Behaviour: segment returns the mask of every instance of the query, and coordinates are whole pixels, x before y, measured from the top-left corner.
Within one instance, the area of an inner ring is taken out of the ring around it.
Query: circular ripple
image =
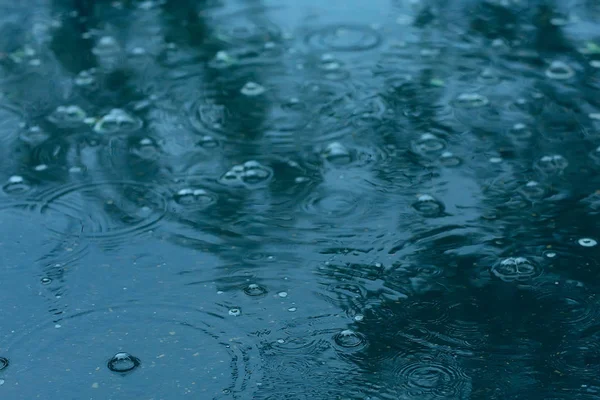
[[[93,238],[112,238],[122,236],[134,236],[149,229],[163,217],[167,208],[166,196],[155,186],[133,182],[121,181],[108,181],[85,184],[77,184],[59,188],[44,195],[39,209],[42,214],[50,212],[58,212],[82,228],[78,235]]]
[[[434,356],[427,354],[422,356],[411,356],[410,359],[399,361],[400,365],[396,367],[394,373],[402,392],[406,392],[415,398],[430,399],[438,398],[445,399],[457,399],[469,397],[471,384],[469,379],[463,372],[452,358],[445,356]]]
[[[321,28],[310,33],[306,38],[306,43],[310,46],[321,50],[344,51],[365,51],[379,46],[382,41],[382,37],[378,32],[367,26],[344,24],[340,24]]]
[[[356,214],[357,209],[361,207],[362,198],[355,193],[344,191],[330,191],[326,189],[322,189],[310,194],[303,204],[303,208],[307,213],[318,216],[330,218],[336,218],[345,217]]]
[[[3,387],[3,396],[10,398],[44,398],[50,390],[55,398],[70,398],[76,391],[79,398],[112,398],[116,392],[122,398],[138,398],[140,386],[157,398],[182,398],[187,396],[212,399],[246,397],[251,398],[253,387],[249,385],[253,372],[259,370],[249,364],[258,357],[249,353],[252,348],[236,333],[223,331],[222,319],[196,309],[170,305],[141,305],[131,304],[82,311],[51,323],[38,326],[7,345],[6,354],[15,368],[7,369],[3,376],[10,384]],[[115,379],[110,368],[125,372],[133,367],[135,371],[122,377],[129,382]],[[164,380],[165,373],[178,379]]]
[[[550,356],[550,363],[557,374],[564,376],[572,377],[581,380],[594,382],[600,374],[600,343],[597,337],[590,336],[571,341],[562,345],[554,352]]]

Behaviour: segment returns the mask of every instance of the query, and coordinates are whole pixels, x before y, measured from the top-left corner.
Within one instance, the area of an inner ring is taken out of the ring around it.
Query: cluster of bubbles
[[[269,168],[254,160],[250,160],[240,165],[236,165],[219,178],[219,182],[228,186],[238,186],[249,187],[249,188],[261,186],[269,182],[273,175],[273,171]]]
[[[526,282],[537,276],[541,273],[540,267],[525,257],[509,257],[497,263],[491,267],[490,271],[493,276],[505,282]]]

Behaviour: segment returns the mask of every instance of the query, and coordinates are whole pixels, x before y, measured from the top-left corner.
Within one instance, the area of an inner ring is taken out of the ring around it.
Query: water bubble
[[[3,187],[3,191],[8,194],[15,195],[21,194],[27,192],[32,188],[27,183],[22,176],[15,175],[8,178],[7,183]]]
[[[351,330],[347,329],[338,333],[334,336],[334,340],[337,345],[343,348],[354,348],[365,344],[366,340],[362,335]]]
[[[97,80],[97,73],[96,69],[92,68],[92,69],[82,71],[75,77],[74,82],[77,86],[84,87],[90,87],[94,86]]]
[[[41,277],[41,282],[43,285],[47,285],[51,283],[52,281],[52,279],[47,277],[43,277],[42,279]]]
[[[455,106],[465,108],[477,108],[481,107],[486,106],[489,102],[488,98],[480,94],[474,93],[462,93],[455,99],[454,104]]]
[[[306,42],[312,46],[323,50],[342,51],[365,51],[377,47],[381,42],[381,36],[377,31],[367,26],[353,25],[344,24],[346,25],[335,25],[322,28],[311,33],[306,38]]]
[[[248,296],[257,297],[265,295],[268,291],[263,287],[257,284],[250,284],[244,288],[244,293],[248,295]]]
[[[546,193],[546,189],[536,181],[529,181],[519,189],[519,192],[526,198],[530,200],[538,200],[544,197]]]
[[[572,78],[574,75],[574,70],[570,66],[565,63],[561,61],[553,61],[548,68],[545,73],[547,77],[551,79],[562,80],[566,80]]]
[[[428,217],[433,217],[441,215],[444,211],[444,207],[442,203],[429,195],[425,194],[419,196],[416,202],[412,205],[414,209],[418,211],[422,215]]]
[[[234,316],[236,317],[241,315],[241,309],[239,308],[232,308],[230,309],[229,309],[228,313],[230,316]]]
[[[448,167],[454,167],[458,166],[463,162],[460,158],[456,156],[452,153],[448,151],[444,152],[440,155],[440,161],[441,165]]]
[[[158,146],[152,139],[148,138],[143,138],[132,148],[132,153],[138,157],[145,160],[157,160],[160,156],[160,150]]]
[[[434,135],[430,133],[426,133],[421,135],[417,141],[415,141],[414,146],[416,151],[423,154],[429,154],[438,152],[444,149],[446,146],[445,142]]]
[[[288,295],[288,293],[284,291],[282,291],[278,293],[278,296],[282,298],[286,298]]]
[[[8,367],[9,363],[9,361],[8,359],[4,357],[0,357],[0,371]]]
[[[138,367],[141,363],[139,359],[125,352],[121,352],[114,355],[108,362],[107,366],[111,371],[121,373],[125,373],[133,370]]]
[[[64,127],[69,126],[78,125],[83,123],[87,116],[86,112],[77,105],[70,105],[64,106],[60,105],[56,109],[48,118],[49,121],[57,125]]]
[[[204,189],[199,189],[185,188],[178,191],[174,196],[174,200],[179,204],[183,206],[187,206],[204,207],[214,204],[216,200],[214,196],[210,194]]]
[[[227,51],[222,50],[217,52],[213,58],[209,62],[209,66],[213,68],[220,69],[227,68],[237,63],[237,59],[228,53]]]
[[[266,90],[264,87],[257,83],[253,82],[248,82],[241,88],[240,93],[246,96],[252,97],[254,96],[258,96],[264,93]]]
[[[37,126],[34,126],[27,129],[20,134],[20,139],[24,142],[32,146],[37,146],[41,144],[51,137],[50,135],[41,129]]]
[[[99,133],[107,133],[128,132],[136,130],[142,126],[142,121],[128,114],[125,110],[119,109],[112,109],[109,113],[102,117],[94,126],[94,130]]]
[[[354,320],[358,322],[360,322],[364,320],[364,315],[360,314],[358,314],[354,316]]]
[[[499,262],[492,266],[490,270],[491,274],[505,282],[523,281],[527,281],[539,275],[541,271],[539,267],[526,258],[522,257],[510,257]]]
[[[564,169],[569,165],[568,161],[561,155],[556,154],[554,155],[547,155],[540,158],[536,164],[536,167],[542,172],[546,174],[558,174],[562,173]]]
[[[200,146],[204,148],[215,148],[219,146],[219,142],[213,137],[209,135],[205,135],[196,143]]]
[[[530,128],[526,125],[522,123],[516,123],[509,129],[508,134],[512,137],[518,140],[522,140],[530,138],[533,134]]]
[[[295,307],[292,307],[288,308],[288,311],[291,312],[296,312],[297,310],[297,308]]]
[[[580,245],[584,247],[593,247],[597,245],[597,241],[591,238],[582,238],[578,240],[579,245]]]
[[[110,36],[103,36],[98,40],[96,44],[92,49],[92,53],[98,56],[102,56],[113,55],[120,51],[120,47],[117,41],[114,37]]]
[[[332,142],[326,146],[322,153],[322,157],[332,164],[338,164],[338,165],[351,163],[352,159],[351,152],[342,144],[338,142]]]

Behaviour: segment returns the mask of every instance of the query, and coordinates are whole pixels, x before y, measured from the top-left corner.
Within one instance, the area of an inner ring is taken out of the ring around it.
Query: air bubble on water
[[[285,340],[283,339],[277,339],[277,343],[282,344],[286,343],[285,342]]]
[[[297,310],[297,308],[295,307],[292,307],[288,308],[288,311],[291,312],[296,312]]]
[[[266,90],[264,87],[257,83],[253,82],[247,82],[242,88],[240,91],[243,95],[251,97],[256,96],[263,94]]]
[[[231,55],[227,52],[222,50],[216,53],[212,60],[210,60],[209,65],[210,67],[220,69],[229,67],[233,65],[237,62],[236,58]]]
[[[8,194],[18,194],[23,193],[29,190],[30,186],[26,182],[23,177],[18,175],[14,175],[9,178],[7,182],[3,187],[3,191]]]
[[[344,348],[352,348],[360,346],[365,343],[365,339],[361,335],[351,330],[347,329],[338,333],[334,336],[334,340],[337,345]]]
[[[278,292],[278,296],[282,298],[286,298],[288,295],[288,293],[284,291],[280,291],[282,292]]]
[[[440,163],[444,166],[448,167],[452,167],[459,166],[462,162],[460,158],[456,156],[451,152],[448,151],[444,151],[440,156]]]
[[[490,157],[489,160],[489,162],[495,164],[500,163],[504,160],[500,157]]]
[[[438,152],[444,149],[446,146],[445,142],[436,136],[430,133],[423,133],[419,138],[414,145],[417,151],[420,153],[428,154]]]
[[[8,359],[4,357],[0,357],[0,371],[8,367],[9,363],[9,361]]]
[[[331,163],[338,164],[345,164],[350,163],[352,159],[350,151],[342,144],[338,142],[332,142],[326,146],[322,153],[322,157]]]
[[[34,167],[34,170],[38,172],[44,171],[48,169],[48,165],[44,164],[41,164]]]
[[[250,284],[244,288],[244,293],[249,296],[256,297],[262,296],[266,294],[267,290],[263,287],[257,284],[253,283],[251,284]]]
[[[459,107],[468,108],[477,108],[481,107],[486,106],[489,102],[488,98],[480,94],[476,93],[463,93],[458,96],[455,100],[454,104]]]
[[[125,352],[120,352],[116,354],[108,361],[107,365],[109,369],[114,372],[123,373],[129,372],[133,370],[138,367],[141,363],[139,359]]]
[[[218,147],[219,144],[217,140],[213,137],[209,135],[204,135],[197,143],[198,145],[205,148],[213,148]]]
[[[74,82],[77,86],[81,86],[84,87],[93,85],[96,81],[96,69],[92,68],[92,69],[82,71],[75,77]]]
[[[526,125],[522,123],[516,123],[510,128],[509,133],[509,134],[517,139],[526,139],[532,137],[532,132],[530,128]]]
[[[52,281],[52,279],[47,277],[43,277],[42,279],[41,277],[41,282],[43,285],[47,285],[51,283]]]
[[[557,253],[553,251],[545,251],[544,254],[545,257],[550,258],[555,258],[557,255]]]
[[[364,315],[360,314],[358,314],[354,316],[354,320],[358,322],[360,322],[364,320]]]
[[[582,238],[578,240],[579,245],[580,245],[584,247],[593,247],[597,245],[597,241],[591,238]]]
[[[413,203],[413,208],[417,211],[424,216],[428,217],[432,217],[440,215],[444,210],[443,204],[432,196],[427,194],[418,195],[417,202]]]
[[[229,308],[228,314],[231,316],[236,316],[236,317],[241,315],[241,309],[239,308],[231,308],[230,310]]]
[[[102,36],[98,41],[92,49],[92,53],[99,56],[115,54],[115,53],[119,52],[120,48],[119,44],[114,37],[110,36]]]
[[[573,77],[575,73],[573,69],[567,64],[561,61],[553,61],[545,72],[547,77],[551,79],[560,80],[565,80],[569,79]]]
[[[83,123],[87,116],[86,112],[80,107],[76,105],[60,105],[55,110],[48,118],[49,121],[56,124],[66,124]]]
[[[547,155],[540,158],[536,164],[538,168],[543,172],[548,174],[561,173],[569,164],[567,160],[561,155],[556,154],[554,155]]]
[[[491,274],[505,282],[526,281],[536,277],[540,272],[539,267],[525,257],[509,257],[493,265],[490,270]]]
[[[37,146],[47,140],[50,136],[38,126],[32,126],[20,134],[20,139],[24,142],[33,146]]]
[[[141,121],[131,115],[124,110],[115,108],[109,111],[109,113],[102,117],[94,126],[94,131],[101,133],[110,133],[130,131],[137,129],[141,126]]]

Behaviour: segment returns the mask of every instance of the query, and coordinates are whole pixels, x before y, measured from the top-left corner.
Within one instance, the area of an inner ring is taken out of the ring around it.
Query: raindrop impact
[[[342,331],[338,333],[334,336],[334,340],[337,345],[343,348],[355,348],[361,346],[365,344],[366,340],[362,335],[351,330],[347,329]]]

